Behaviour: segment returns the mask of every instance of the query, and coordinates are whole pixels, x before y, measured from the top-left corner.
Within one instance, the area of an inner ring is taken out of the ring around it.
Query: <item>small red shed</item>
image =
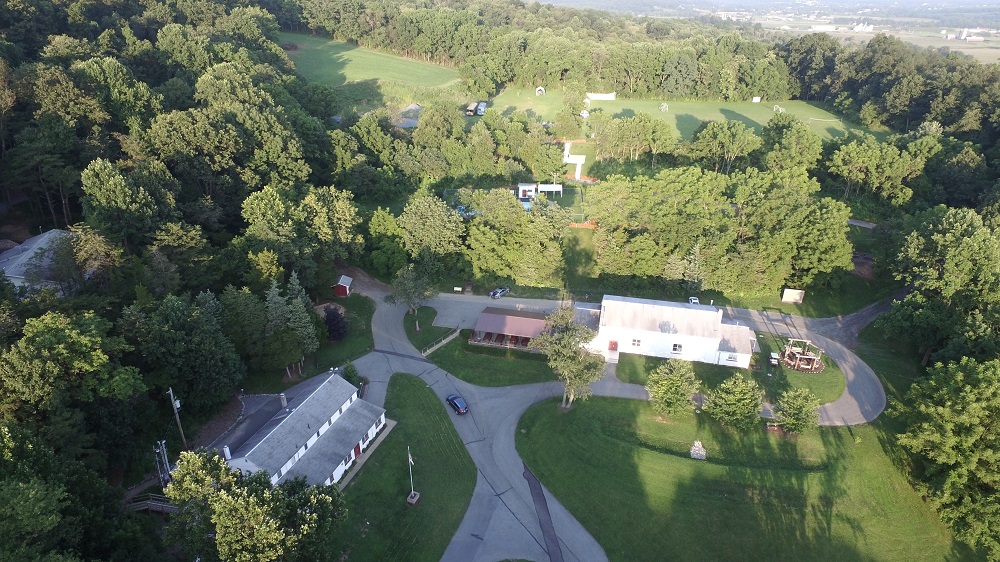
[[[350,295],[351,291],[351,285],[354,280],[350,277],[345,275],[341,275],[336,285],[333,287],[335,296],[340,297],[346,297]]]

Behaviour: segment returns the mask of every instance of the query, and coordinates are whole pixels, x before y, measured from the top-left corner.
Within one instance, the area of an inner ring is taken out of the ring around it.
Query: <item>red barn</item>
[[[335,296],[340,297],[346,297],[350,295],[351,291],[351,285],[354,280],[350,277],[345,275],[341,275],[336,285],[333,287]]]

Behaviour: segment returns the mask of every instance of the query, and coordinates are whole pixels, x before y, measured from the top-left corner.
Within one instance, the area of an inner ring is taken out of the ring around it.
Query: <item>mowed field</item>
[[[703,121],[738,120],[759,131],[774,116],[776,104],[806,124],[823,139],[845,136],[850,129],[861,129],[860,125],[845,121],[817,104],[800,101],[764,102],[755,104],[751,102],[676,101],[658,99],[621,99],[611,101],[597,101],[592,103],[590,111],[601,111],[614,117],[631,117],[643,112],[654,118],[664,120],[671,124],[679,138],[690,139]],[[562,107],[563,93],[553,88],[543,96],[536,96],[533,90],[521,88],[509,88],[501,92],[490,104],[505,115],[519,109],[546,121],[553,121]],[[662,103],[667,103],[667,111],[659,110]]]
[[[396,82],[406,85],[425,87],[441,87],[459,79],[457,70],[392,55],[321,37],[297,33],[280,33],[281,44],[295,43],[299,49],[288,51],[288,55],[296,65],[299,73],[311,81],[333,86],[340,86],[347,83],[371,80]]]

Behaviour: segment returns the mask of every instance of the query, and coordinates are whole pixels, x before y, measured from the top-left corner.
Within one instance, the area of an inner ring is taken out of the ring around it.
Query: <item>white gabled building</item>
[[[290,399],[282,398],[272,416],[266,417],[272,410],[248,416],[246,427],[238,427],[227,437],[232,440],[223,451],[230,466],[245,473],[267,472],[273,485],[300,476],[312,485],[337,483],[385,425],[385,409],[358,398],[358,389],[332,371],[308,380],[285,392],[296,391]]]
[[[593,352],[602,354],[610,361],[616,361],[620,352],[665,358],[672,358],[749,369],[752,354],[757,351],[755,333],[746,326],[723,322],[723,310],[711,306],[606,295],[602,302],[597,336],[589,346]]]

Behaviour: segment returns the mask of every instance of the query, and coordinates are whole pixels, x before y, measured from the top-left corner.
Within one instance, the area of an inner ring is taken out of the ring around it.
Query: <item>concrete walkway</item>
[[[477,481],[469,507],[442,560],[461,562],[485,562],[507,559],[539,560],[602,561],[608,559],[602,547],[546,488],[539,483],[545,501],[540,503],[537,489],[534,494],[514,444],[517,423],[527,408],[538,402],[562,395],[562,383],[554,382],[498,388],[480,387],[462,381],[424,359],[408,340],[403,323],[406,307],[385,303],[384,298],[390,289],[358,269],[344,271],[355,279],[354,290],[375,300],[376,308],[372,323],[376,350],[353,362],[370,381],[367,400],[383,406],[389,379],[397,371],[417,375],[443,400],[450,393],[460,393],[470,405],[470,414],[451,418],[477,468]],[[782,314],[727,308],[728,317],[750,325],[755,330],[811,339],[833,358],[843,370],[848,384],[840,399],[821,407],[821,425],[849,425],[870,422],[885,409],[885,394],[875,373],[844,345],[830,338],[855,332],[880,313],[884,305],[875,305],[841,318],[809,319]],[[483,308],[499,303],[487,297],[441,293],[426,304],[438,310],[434,325],[455,328],[472,328]],[[591,385],[595,395],[647,400],[648,396],[643,386],[621,382],[615,374],[616,365],[608,364],[604,377]],[[546,313],[556,309],[561,302],[536,299],[504,298],[500,304],[505,307]]]

